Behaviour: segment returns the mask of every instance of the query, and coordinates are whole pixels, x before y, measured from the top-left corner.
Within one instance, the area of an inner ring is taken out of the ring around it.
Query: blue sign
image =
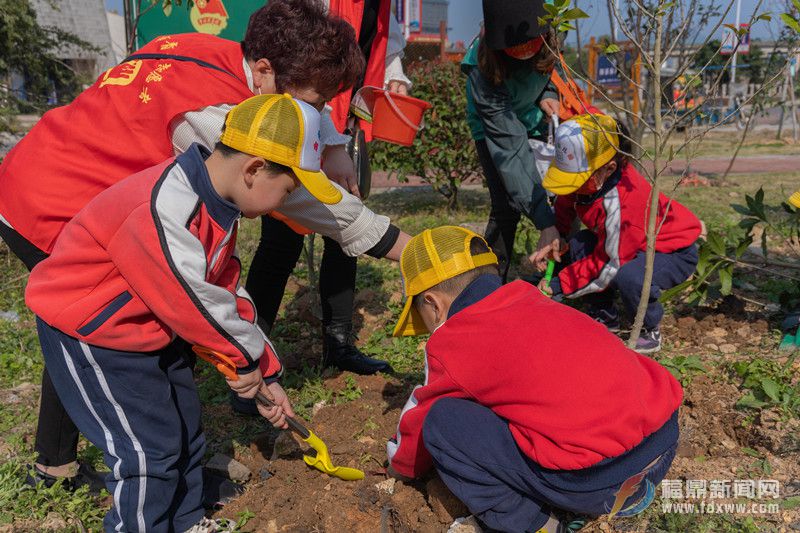
[[[617,86],[621,85],[621,80],[618,74],[616,64],[614,60],[604,55],[598,55],[596,75],[596,82],[601,85],[608,86]]]

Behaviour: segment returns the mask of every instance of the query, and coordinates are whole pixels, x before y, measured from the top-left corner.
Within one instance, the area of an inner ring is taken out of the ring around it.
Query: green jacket
[[[515,208],[532,220],[537,228],[541,229],[553,225],[554,217],[546,199],[546,194],[541,185],[542,178],[537,171],[533,152],[528,142],[529,137],[542,137],[546,135],[548,124],[538,102],[546,98],[558,99],[558,93],[548,75],[526,69],[513,71],[503,84],[496,87],[483,77],[477,67],[477,51],[480,40],[476,39],[471,46],[461,64],[461,69],[467,76],[467,118],[474,141],[485,141],[491,157]]]

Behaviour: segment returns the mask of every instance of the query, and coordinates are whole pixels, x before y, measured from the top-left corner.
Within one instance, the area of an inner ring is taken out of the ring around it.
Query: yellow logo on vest
[[[190,19],[193,26],[198,32],[215,35],[219,35],[227,26],[229,16],[222,0],[195,0],[194,4],[190,12]]]
[[[103,77],[99,87],[101,88],[107,85],[122,86],[126,86],[133,82],[141,69],[142,65],[142,60],[134,60],[132,61],[128,61],[107,70]]]

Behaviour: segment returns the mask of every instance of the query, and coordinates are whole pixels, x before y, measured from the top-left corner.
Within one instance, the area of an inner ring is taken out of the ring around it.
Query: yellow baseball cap
[[[392,336],[410,336],[424,334],[428,331],[421,317],[412,304],[413,297],[450,278],[484,265],[499,264],[496,255],[490,251],[475,255],[470,252],[471,239],[478,238],[485,243],[484,238],[466,228],[455,226],[442,226],[424,231],[410,240],[401,254],[400,265],[406,299],[404,307]]]
[[[555,159],[551,164],[542,182],[544,188],[557,195],[567,195],[576,191],[600,168],[612,160],[619,150],[619,135],[617,123],[611,116],[600,114],[587,114],[577,116],[563,123],[557,128],[555,138]]]
[[[261,157],[273,162],[290,167],[300,181],[314,197],[326,204],[337,204],[343,196],[320,169],[321,162],[320,117],[318,111],[308,104],[287,95],[268,94],[251,97],[233,108],[227,115],[225,128],[220,141],[229,147],[248,154]]]
[[[788,198],[788,203],[796,208],[800,209],[800,190],[799,190],[795,192]]]

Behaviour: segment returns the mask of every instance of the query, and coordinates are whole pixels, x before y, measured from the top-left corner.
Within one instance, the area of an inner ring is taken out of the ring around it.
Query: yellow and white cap
[[[225,128],[220,141],[229,147],[248,154],[261,157],[273,162],[290,167],[300,181],[314,197],[326,204],[335,204],[341,200],[342,195],[321,170],[320,114],[312,106],[288,95],[269,94],[251,97],[233,108],[227,115]]]
[[[576,191],[600,168],[612,160],[619,150],[619,135],[617,123],[611,116],[600,114],[587,114],[577,116],[563,123],[557,128],[555,136],[555,159],[551,164],[542,184],[545,189],[557,195],[567,195]]]
[[[473,231],[457,226],[443,226],[426,230],[411,239],[402,252],[400,263],[406,301],[392,336],[410,336],[424,334],[428,331],[421,317],[412,304],[413,297],[446,280],[479,267],[498,263],[496,255],[490,251],[475,255],[470,252],[470,244],[474,238],[481,239],[485,245],[485,240]]]

